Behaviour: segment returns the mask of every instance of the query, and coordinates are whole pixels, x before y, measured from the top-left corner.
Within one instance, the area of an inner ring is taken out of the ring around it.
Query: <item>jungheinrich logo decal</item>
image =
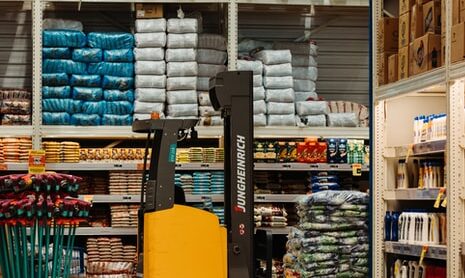
[[[236,212],[246,213],[246,154],[246,138],[241,135],[237,135],[236,139],[237,165],[237,179],[236,183],[237,187],[237,197],[235,209]]]

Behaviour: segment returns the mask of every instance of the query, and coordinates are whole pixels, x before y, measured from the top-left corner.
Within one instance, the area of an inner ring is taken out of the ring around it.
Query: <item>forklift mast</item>
[[[216,77],[214,86],[210,86],[210,100],[215,110],[221,110],[224,121],[225,176],[225,219],[228,237],[228,277],[233,278],[250,278],[254,277],[255,266],[254,249],[254,225],[253,212],[254,208],[253,175],[253,103],[251,98],[253,94],[253,76],[251,71],[231,71],[219,73]]]

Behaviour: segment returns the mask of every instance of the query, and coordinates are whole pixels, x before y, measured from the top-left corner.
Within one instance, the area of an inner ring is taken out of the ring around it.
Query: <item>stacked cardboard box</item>
[[[452,0],[453,10],[452,24],[453,24],[451,31],[451,63],[457,62],[465,59],[465,0]],[[445,42],[445,30],[442,30],[444,34],[442,38]]]
[[[399,24],[397,18],[382,18],[378,23],[377,48],[377,57],[378,65],[377,69],[378,85],[388,84],[388,60],[389,56],[396,54],[398,50],[398,30]]]

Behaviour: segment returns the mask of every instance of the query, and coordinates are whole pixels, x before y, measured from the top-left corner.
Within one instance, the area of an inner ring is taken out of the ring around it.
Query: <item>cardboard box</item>
[[[394,52],[382,52],[384,53],[379,53],[377,56],[377,69],[378,86],[388,84],[388,60],[389,56],[391,56],[396,53]]]
[[[411,42],[415,39],[420,37],[423,36],[423,15],[422,17],[423,10],[422,6],[416,4],[412,7],[411,11],[410,22],[410,42]]]
[[[462,9],[460,6],[460,1],[458,0],[452,0],[452,25],[456,25],[456,24],[460,23],[460,10]],[[441,14],[444,15],[446,14],[445,6],[446,0],[442,0],[444,1],[441,1],[441,5],[444,6],[441,11]],[[445,29],[445,20],[446,16],[442,16],[442,26],[444,31]]]
[[[451,33],[451,63],[457,62],[463,60],[465,57],[465,23],[460,23],[452,26]]]
[[[390,83],[394,82],[398,80],[398,54],[393,54],[388,57],[388,83]]]
[[[157,18],[163,18],[163,5],[159,4],[142,4],[138,3],[137,5],[136,3],[136,18],[146,19]]]
[[[414,75],[413,72],[414,55],[413,54],[413,42],[409,44],[408,57],[408,75],[409,77]]]
[[[413,47],[412,51],[413,57],[413,67],[412,72],[414,75],[425,72],[434,68],[440,67],[441,63],[441,36],[429,33],[422,37],[417,39],[413,42]]]
[[[459,13],[459,23],[464,22],[465,22],[465,10],[460,10]]]
[[[398,31],[399,23],[398,18],[384,18],[378,21],[377,47],[377,53],[390,52],[397,52],[398,48],[398,37],[399,39]]]
[[[398,48],[400,49],[400,48],[408,46],[409,42],[410,30],[410,14],[408,13],[401,16],[400,15],[399,22],[399,31],[398,29],[399,35],[398,42],[399,44]]]
[[[400,49],[399,48],[398,59],[398,80],[404,79],[408,77],[409,76],[408,72],[409,66],[409,46],[407,46]]]
[[[406,13],[409,13],[411,8],[415,3],[415,0],[399,0],[399,16],[400,16]]]
[[[425,33],[441,34],[441,2],[435,1],[431,1],[423,5],[423,21],[424,33],[427,34]]]

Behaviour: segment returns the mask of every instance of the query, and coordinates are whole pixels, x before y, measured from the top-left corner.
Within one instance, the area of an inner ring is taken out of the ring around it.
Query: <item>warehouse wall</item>
[[[368,8],[349,8],[323,7],[315,9],[315,16],[311,17],[307,15],[310,11],[306,8],[302,8],[289,6],[280,8],[276,7],[272,8],[264,6],[260,7],[250,5],[241,7],[239,17],[239,39],[248,38],[270,41],[292,41],[304,35],[305,30],[319,30],[310,37],[319,47],[318,67],[319,73],[317,85],[317,92],[327,100],[348,100],[357,102],[369,106],[368,90],[369,86],[368,81],[369,73],[368,60],[368,26],[369,22],[368,13]]]

